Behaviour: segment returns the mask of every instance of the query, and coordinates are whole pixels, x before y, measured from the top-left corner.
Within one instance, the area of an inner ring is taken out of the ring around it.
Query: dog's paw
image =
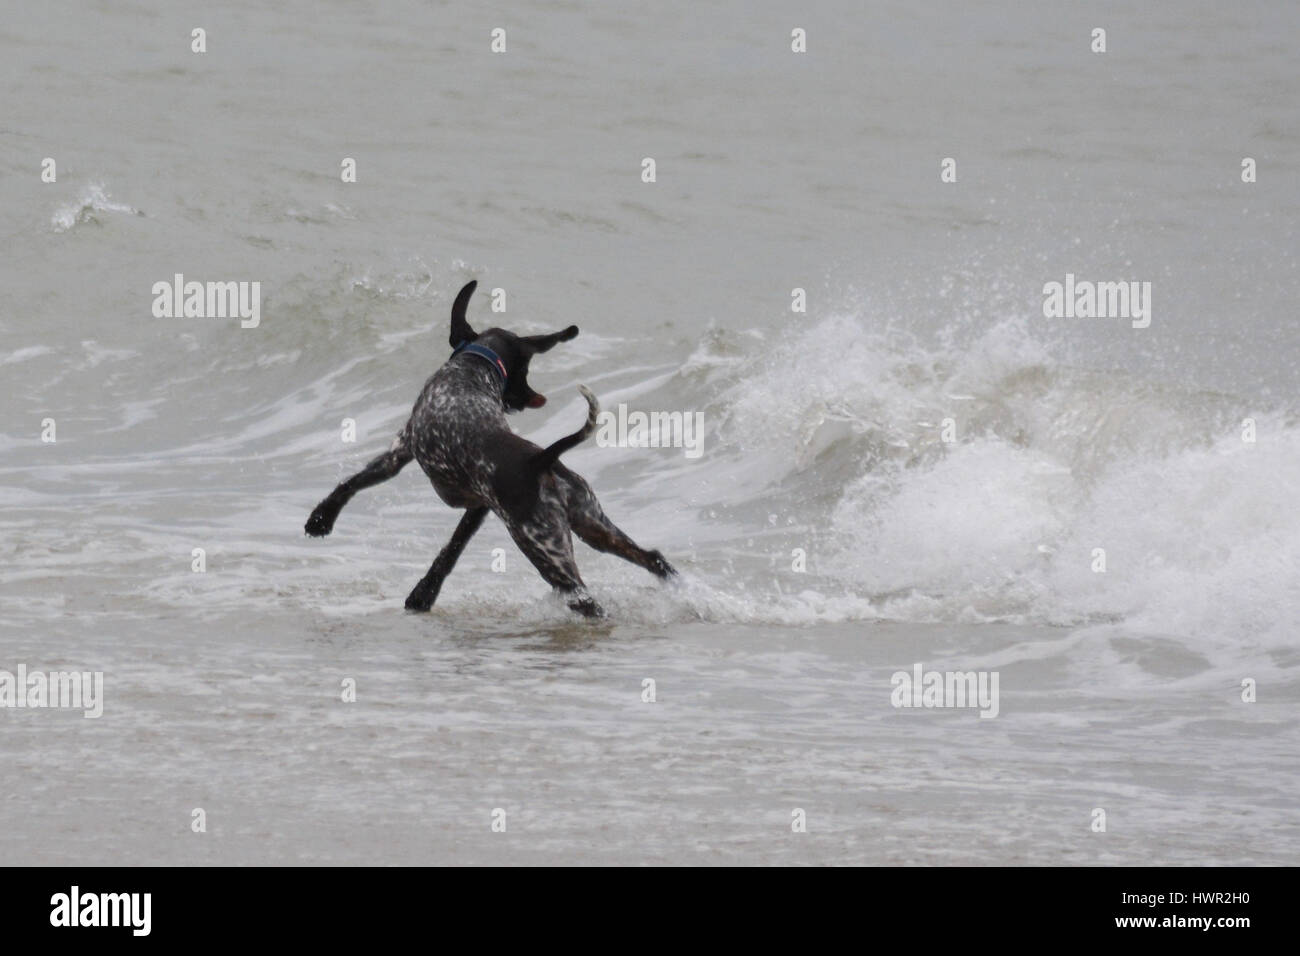
[[[307,535],[318,537],[330,535],[337,516],[337,511],[323,506],[318,506],[313,512],[305,524],[304,530]]]
[[[601,619],[605,617],[606,613],[602,606],[593,599],[589,597],[586,597],[569,603],[568,607],[574,611],[589,619]]]
[[[655,550],[649,553],[652,561],[650,570],[658,576],[665,579],[676,576],[678,573],[674,567],[669,563],[659,551]]]
[[[422,612],[429,612],[433,605],[439,590],[439,586],[431,586],[422,581],[412,591],[405,600],[405,609],[409,611]]]
[[[406,598],[404,606],[406,610],[416,612],[427,612],[431,610],[433,603],[432,598],[424,594],[417,592],[413,592]]]

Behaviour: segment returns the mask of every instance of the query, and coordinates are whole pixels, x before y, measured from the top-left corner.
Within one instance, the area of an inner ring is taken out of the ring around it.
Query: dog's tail
[[[537,475],[543,473],[556,463],[560,455],[576,446],[588,438],[595,429],[600,409],[596,396],[586,387],[580,384],[579,389],[589,405],[587,419],[582,428],[568,436],[558,440],[536,455],[532,461],[532,468]]]

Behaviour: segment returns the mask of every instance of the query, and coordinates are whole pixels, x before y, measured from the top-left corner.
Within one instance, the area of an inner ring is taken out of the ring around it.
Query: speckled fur
[[[462,352],[454,355],[426,382],[409,419],[388,450],[373,460],[360,472],[337,486],[309,517],[305,532],[316,537],[329,534],[341,509],[356,492],[393,477],[414,457],[445,504],[466,510],[454,534],[406,600],[407,609],[428,611],[463,549],[490,510],[504,522],[515,543],[548,583],[568,596],[570,607],[590,617],[604,613],[587,591],[574,560],[570,531],[597,550],[614,553],[664,578],[677,573],[658,551],[644,551],[607,519],[587,481],[554,459],[594,431],[598,407],[594,396],[583,387],[590,411],[583,428],[545,450],[512,432],[505,413],[542,404],[546,400],[530,389],[526,379],[530,357],[578,334],[576,326],[551,335],[521,337],[495,327],[478,336],[466,322],[465,309],[476,285],[473,281],[462,289],[453,308],[451,345],[469,341],[497,352],[507,368],[506,388],[492,362],[480,356]]]

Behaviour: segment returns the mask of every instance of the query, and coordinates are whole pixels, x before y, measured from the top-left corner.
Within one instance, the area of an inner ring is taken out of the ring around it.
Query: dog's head
[[[449,342],[453,349],[469,344],[479,345],[494,352],[504,366],[506,381],[503,393],[503,401],[508,411],[517,411],[526,408],[538,408],[545,404],[546,398],[530,388],[527,382],[528,365],[533,355],[548,351],[559,342],[571,340],[578,335],[579,329],[574,324],[560,332],[543,335],[521,336],[500,328],[492,328],[480,334],[475,332],[466,320],[467,305],[477,285],[477,281],[471,281],[461,289],[453,305]]]

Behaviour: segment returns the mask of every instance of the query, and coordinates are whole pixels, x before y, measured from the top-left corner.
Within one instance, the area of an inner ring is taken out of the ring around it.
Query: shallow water
[[[833,4],[795,16],[774,5],[658,6],[652,14],[556,2],[488,16],[472,5],[290,4],[212,15],[148,5],[25,10],[0,30],[13,95],[0,126],[0,382],[0,669],[104,671],[104,717],[19,708],[0,713],[0,842],[7,862],[1295,863],[1300,586],[1297,276],[1297,12],[1280,3],[1072,12],[1007,2],[946,12]],[[449,301],[469,277],[481,281],[470,321],[533,333],[579,324],[582,335],[534,361],[529,381],[552,400],[511,422],[543,445],[582,422],[582,382],[605,406],[704,414],[703,449],[584,446],[566,455],[624,530],[683,570],[675,588],[578,545],[579,566],[611,617],[598,625],[572,619],[491,518],[468,548],[430,616],[406,615],[401,603],[457,522],[415,467],[354,499],[327,540],[305,539],[301,523],[332,486],[387,446],[427,376],[445,359]],[[1153,320],[1043,318],[1042,287],[1065,276],[1153,282]],[[891,707],[891,674],[924,668],[1000,674],[999,715]],[[262,282],[262,320],[154,318],[151,286],[173,277]],[[1087,52],[1096,23],[1108,26],[1110,53]],[[808,29],[809,53],[789,53],[791,26]],[[508,27],[508,53],[488,52],[491,27]],[[938,182],[942,157],[958,158],[958,183]],[[1240,183],[1241,157],[1259,160],[1259,182]],[[189,30],[202,25],[209,52],[189,53]],[[357,158],[358,182],[339,182],[342,157]],[[58,182],[40,183],[42,157],[57,159]],[[794,286],[808,290],[807,314],[789,311]],[[644,156],[657,158],[658,182],[640,182]],[[807,811],[808,833],[790,833],[793,809]],[[507,290],[506,314],[488,310],[495,287]]]

